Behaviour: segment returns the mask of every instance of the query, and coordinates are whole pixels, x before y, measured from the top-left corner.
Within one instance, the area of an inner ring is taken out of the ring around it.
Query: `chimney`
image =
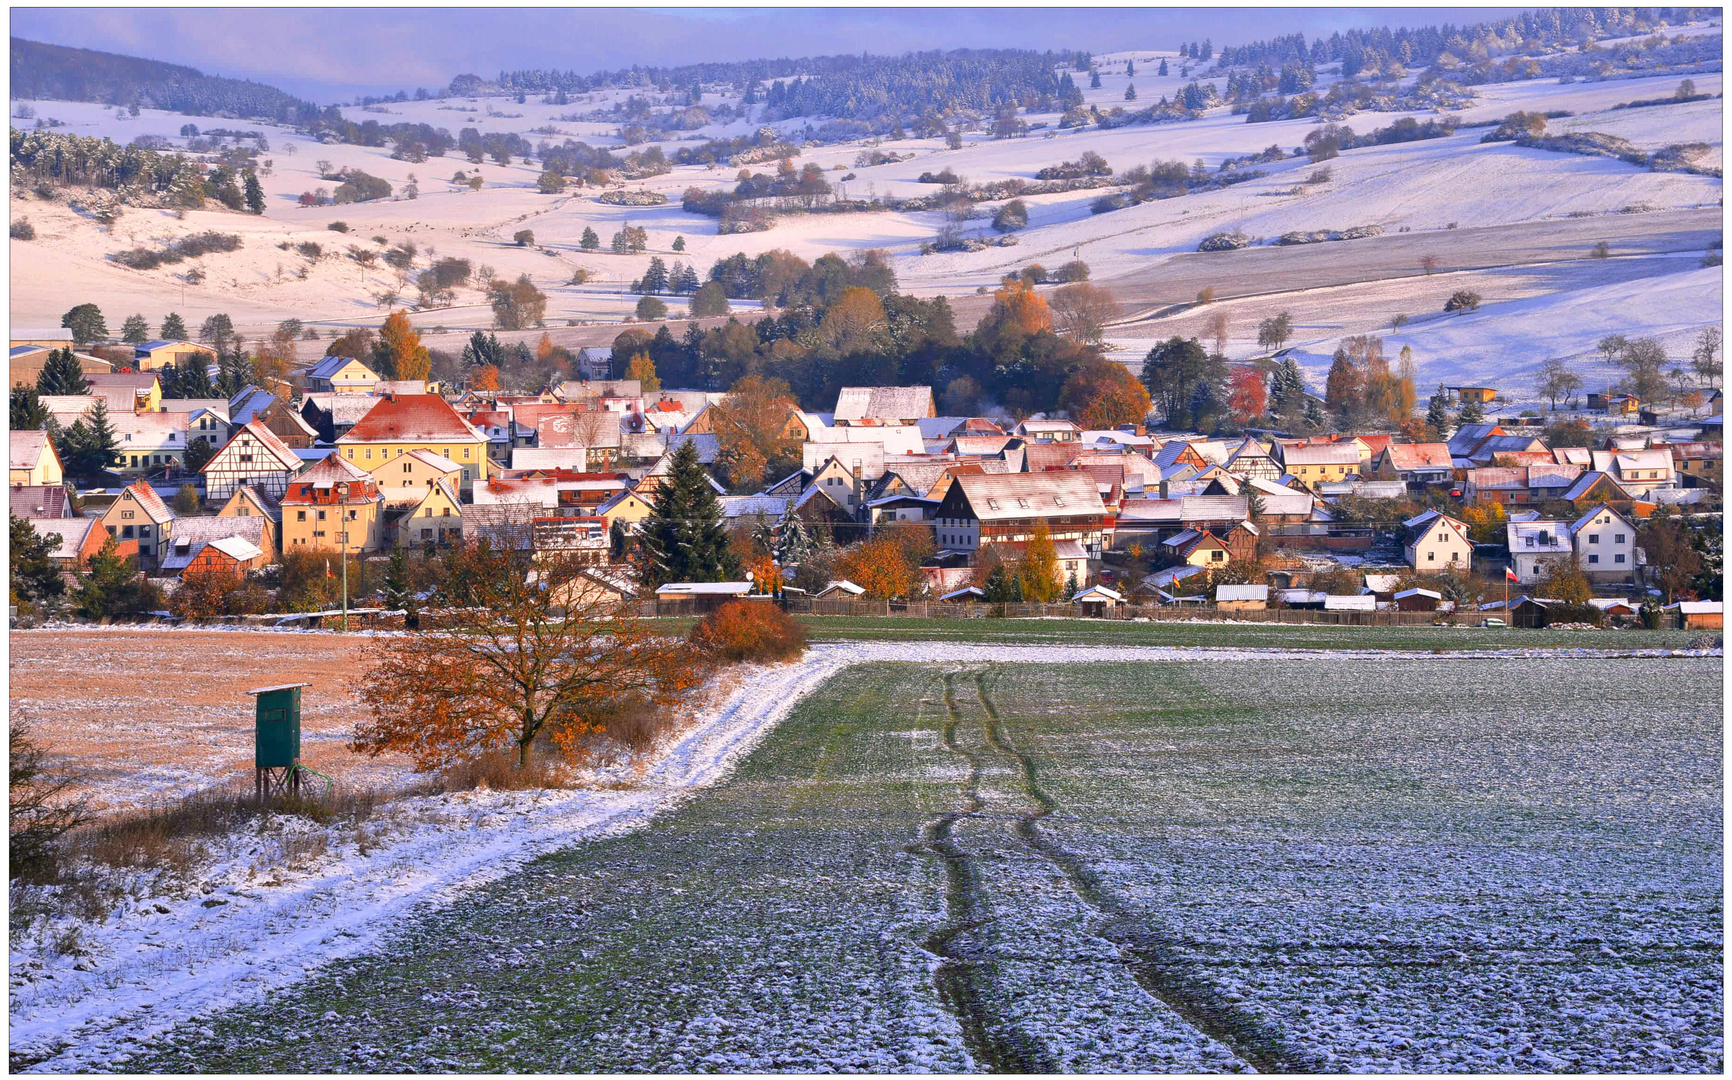
[[[1169,498],[1169,489],[1167,479],[1163,478],[1160,482],[1159,487],[1159,496],[1162,500]]]

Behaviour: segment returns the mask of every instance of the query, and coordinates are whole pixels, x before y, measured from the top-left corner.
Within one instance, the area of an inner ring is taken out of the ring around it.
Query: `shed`
[[[1222,585],[1217,587],[1215,596],[1216,606],[1224,610],[1263,610],[1267,608],[1269,589],[1265,583],[1260,585]]]
[[[1676,610],[1681,627],[1685,629],[1721,629],[1723,625],[1722,601],[1683,601],[1671,606],[1668,610]]]
[[[1393,602],[1398,611],[1436,611],[1443,600],[1442,593],[1421,588],[1412,588],[1393,593]]]
[[[1324,611],[1357,611],[1372,612],[1376,610],[1377,599],[1375,594],[1349,595],[1336,595],[1332,594],[1326,596],[1324,600]]]
[[[1072,602],[1097,611],[1113,610],[1124,601],[1123,595],[1108,587],[1098,584],[1078,592],[1072,599]]]
[[[981,589],[974,586],[967,586],[945,594],[940,597],[940,601],[955,602],[970,602],[984,600],[986,593]]]
[[[814,594],[814,599],[852,599],[862,596],[866,590],[862,587],[846,579],[830,581],[826,586]]]

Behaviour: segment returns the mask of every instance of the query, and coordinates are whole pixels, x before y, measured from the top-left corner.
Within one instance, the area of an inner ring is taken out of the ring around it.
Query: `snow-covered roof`
[[[1122,602],[1124,598],[1122,594],[1106,586],[1098,584],[1080,591],[1072,598],[1074,602],[1080,603],[1098,599],[1114,602]]]
[[[680,582],[664,584],[655,591],[658,596],[669,595],[725,595],[742,596],[750,593],[754,584],[748,580],[738,582]]]
[[[931,386],[898,386],[894,387],[844,387],[840,390],[834,415],[837,421],[850,421],[862,419],[911,420],[931,416],[934,410]]]
[[[1343,610],[1376,611],[1376,597],[1372,594],[1365,594],[1349,596],[1332,594],[1325,597],[1324,604],[1325,610]]]
[[[1267,601],[1270,588],[1265,584],[1242,584],[1240,585],[1221,585],[1217,587],[1215,597],[1217,603],[1226,602]]]

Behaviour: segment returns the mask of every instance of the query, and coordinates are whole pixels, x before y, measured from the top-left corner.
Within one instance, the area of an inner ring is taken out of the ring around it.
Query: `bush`
[[[326,226],[328,230],[340,233],[348,233],[351,229],[346,222],[338,220],[331,222]]]
[[[766,600],[736,600],[721,606],[693,628],[689,639],[693,645],[720,659],[733,662],[767,662],[796,660],[806,650],[804,629],[776,605]]]
[[[223,234],[212,231],[190,235],[172,243],[162,250],[157,250],[141,247],[118,253],[114,257],[115,261],[130,268],[144,270],[167,264],[174,264],[210,253],[236,251],[242,246],[241,238],[235,234]]]
[[[368,201],[389,197],[392,193],[392,185],[383,179],[356,169],[350,169],[343,174],[344,182],[337,186],[332,193],[331,201],[338,204],[345,204]]]
[[[1476,292],[1464,289],[1456,291],[1445,304],[1444,311],[1448,312],[1477,310],[1482,300],[1481,295]]]
[[[641,320],[658,320],[665,317],[668,309],[666,303],[654,296],[644,296],[638,300],[635,310],[636,317]]]
[[[517,231],[513,237],[514,243],[518,246],[532,246],[535,242],[534,235],[532,230],[525,229]]]
[[[29,241],[35,239],[35,231],[33,225],[25,218],[20,218],[10,223],[9,235],[11,239]]]
[[[998,232],[1011,232],[1025,228],[1028,224],[1028,214],[1026,205],[1019,199],[1013,199],[1001,206],[992,219],[992,227]]]

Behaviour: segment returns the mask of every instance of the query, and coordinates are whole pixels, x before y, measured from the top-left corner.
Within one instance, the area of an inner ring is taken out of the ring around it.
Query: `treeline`
[[[182,154],[171,154],[135,146],[121,146],[106,138],[83,137],[49,131],[22,131],[10,129],[10,164],[14,181],[22,179],[41,184],[74,185],[125,190],[167,200],[173,205],[202,206],[206,195],[204,172],[199,164]]]
[[[1264,66],[1280,68],[1287,64],[1315,66],[1338,62],[1345,77],[1381,67],[1389,60],[1408,66],[1433,66],[1447,54],[1464,63],[1503,53],[1533,51],[1605,37],[1643,33],[1667,21],[1680,22],[1719,14],[1719,9],[1550,8],[1532,10],[1510,18],[1460,26],[1449,24],[1392,30],[1387,27],[1352,30],[1307,42],[1302,33],[1221,48],[1218,68]]]
[[[1074,86],[1067,92],[1057,71],[1059,65],[1087,67],[1087,55],[1070,51],[962,50],[910,53],[895,57],[864,54],[709,63],[673,67],[637,66],[584,76],[572,71],[536,69],[501,72],[491,87],[477,75],[461,75],[452,80],[449,94],[470,97],[494,87],[507,93],[574,93],[614,87],[654,87],[663,93],[722,83],[741,94],[746,105],[764,103],[772,117],[822,116],[886,125],[908,121],[930,111],[966,110],[986,113],[1008,103],[1022,108],[1046,107],[1075,97]]]
[[[205,75],[194,68],[110,53],[46,44],[11,37],[11,97],[93,102],[153,108],[197,115],[271,119],[286,123],[307,123],[319,117],[319,107],[261,83]]]
[[[1059,409],[1064,389],[1075,374],[1101,359],[1099,349],[1059,333],[1046,300],[1023,278],[1006,279],[991,308],[972,333],[960,334],[946,298],[924,299],[896,292],[896,277],[880,256],[868,252],[846,260],[830,253],[811,264],[783,250],[756,257],[735,256],[714,265],[709,277],[735,299],[764,299],[782,306],[778,314],[747,322],[735,317],[707,331],[689,323],[681,336],[664,324],[656,332],[631,328],[617,337],[612,348],[616,366],[623,370],[639,355],[647,356],[663,386],[727,390],[748,376],[782,381],[804,409],[827,409],[844,385],[929,385],[935,388],[941,412],[971,416],[998,405],[1021,414]],[[1147,397],[1132,408],[1134,421],[1147,411]]]

